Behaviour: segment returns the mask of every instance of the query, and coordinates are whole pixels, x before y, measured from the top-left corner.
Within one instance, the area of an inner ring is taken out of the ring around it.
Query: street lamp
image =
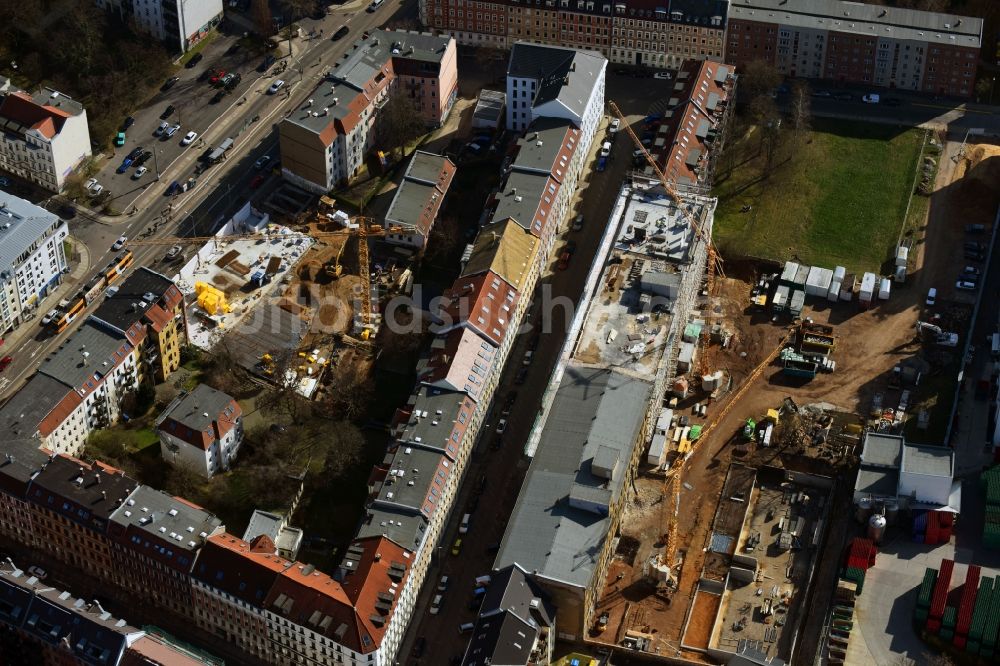
[[[158,150],[154,148],[152,151],[153,155],[155,174],[155,180],[157,183],[160,179],[160,173],[158,168],[158,164],[157,157]]]

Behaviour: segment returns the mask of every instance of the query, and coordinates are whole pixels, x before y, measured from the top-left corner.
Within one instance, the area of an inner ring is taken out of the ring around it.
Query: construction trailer
[[[788,309],[791,316],[796,318],[800,316],[804,307],[806,293],[802,290],[796,290],[792,292]]]
[[[878,278],[874,273],[865,272],[862,277],[859,289],[859,305],[861,309],[867,309],[871,307],[875,301],[878,285]]]
[[[857,286],[857,279],[855,274],[851,273],[844,276],[843,280],[841,284],[840,299],[842,301],[848,302],[852,300]]]
[[[833,271],[822,267],[814,266],[808,271],[806,282],[804,289],[807,295],[818,297],[825,297],[829,290],[833,280]]]
[[[792,290],[796,289],[800,289],[804,290],[810,270],[809,266],[799,264],[795,262],[790,261],[785,264],[779,280],[779,284],[790,287]]]
[[[777,314],[786,311],[790,298],[790,287],[786,285],[780,285],[776,290],[771,302],[772,311]]]

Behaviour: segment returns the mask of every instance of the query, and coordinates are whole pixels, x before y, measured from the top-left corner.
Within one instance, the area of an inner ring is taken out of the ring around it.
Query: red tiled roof
[[[47,105],[37,105],[27,93],[19,91],[6,95],[0,103],[0,117],[15,121],[27,128],[35,129],[51,140],[61,129],[64,121],[69,116],[65,112]]]
[[[131,643],[119,662],[121,666],[205,666],[205,661],[190,656],[184,652],[166,643],[160,638],[151,634],[147,634],[141,638]]]
[[[252,548],[250,543],[224,532],[210,537],[199,553],[192,576],[202,582],[258,607],[262,606],[277,577],[294,563],[274,554],[274,550],[263,552],[260,540],[256,540],[257,553]]]
[[[46,437],[52,433],[82,402],[83,398],[74,391],[68,389],[66,394],[63,398],[42,420],[39,425],[39,431],[42,436]]]
[[[518,297],[517,291],[508,283],[491,271],[473,276],[464,276],[457,279],[450,290],[446,291],[442,309],[443,328],[441,332],[446,332],[460,325],[467,324],[496,346],[500,346],[515,311]]]

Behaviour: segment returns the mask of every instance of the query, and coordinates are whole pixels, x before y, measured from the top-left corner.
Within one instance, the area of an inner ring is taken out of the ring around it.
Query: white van
[[[491,576],[487,575],[483,575],[475,578],[475,583],[477,587],[484,587],[489,585],[491,581]]]
[[[936,297],[937,293],[936,288],[931,287],[928,291],[925,303],[928,306],[934,306],[936,302]]]
[[[471,517],[471,513],[466,513],[463,517],[459,529],[459,534],[466,534],[469,530],[469,525]]]
[[[612,145],[610,141],[605,141],[602,145],[600,150],[599,157],[608,157],[610,154]]]
[[[383,4],[384,0],[372,0],[366,11],[371,12],[375,11]]]

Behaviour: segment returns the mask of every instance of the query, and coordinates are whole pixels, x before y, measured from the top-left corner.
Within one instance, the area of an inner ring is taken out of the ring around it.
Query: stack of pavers
[[[967,570],[967,574],[957,611],[957,620],[953,642],[957,648],[964,650],[966,646],[976,600],[981,571],[981,567],[977,565],[970,565]]]
[[[926,627],[932,595],[937,577],[938,571],[932,568],[927,568],[921,585],[919,590],[914,619],[919,630],[923,630]]]
[[[944,617],[947,598],[954,567],[954,560],[946,559],[942,561],[940,572],[935,585],[931,600],[926,628],[929,633],[937,634],[942,628],[942,621]],[[952,621],[952,629],[955,621]]]
[[[827,648],[828,664],[845,664],[848,645],[851,631],[853,627],[853,618],[857,592],[855,583],[841,580],[838,584],[835,593],[828,636]]]
[[[1000,549],[1000,465],[995,465],[981,474],[981,483],[985,496],[985,519],[983,533],[983,545],[988,548],[995,549]]]

